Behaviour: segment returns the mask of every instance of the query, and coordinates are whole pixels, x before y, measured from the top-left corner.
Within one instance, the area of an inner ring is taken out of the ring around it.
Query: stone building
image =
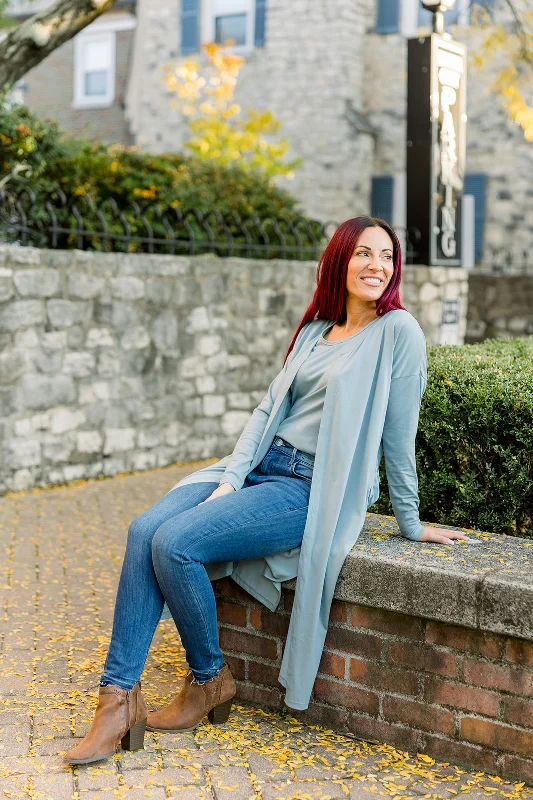
[[[291,181],[280,179],[280,183],[299,198],[306,212],[316,218],[338,220],[369,211],[389,219],[397,227],[405,226],[406,77],[407,39],[428,32],[431,16],[417,0],[206,0],[141,0],[134,4],[117,3],[114,8],[27,76],[26,103],[40,110],[44,109],[67,127],[79,132],[90,115],[94,133],[107,140],[133,141],[143,149],[159,153],[180,150],[187,135],[187,122],[171,104],[172,97],[163,79],[165,67],[199,51],[203,42],[233,38],[246,61],[239,77],[236,98],[243,108],[269,109],[281,120],[281,132],[291,141],[291,156],[302,156],[303,162]],[[467,192],[475,196],[476,260],[484,261],[495,248],[517,249],[529,247],[533,236],[533,146],[525,141],[522,130],[508,119],[498,99],[491,92],[492,70],[470,67],[468,81]],[[118,58],[122,37],[132,37],[132,31],[116,30],[116,85],[122,89],[115,95],[114,106],[75,108],[72,99],[76,79],[78,39],[103,32],[102,27],[130,17],[135,4],[137,25],[130,59]],[[446,15],[448,30],[472,52],[478,47],[482,31],[471,22],[472,0],[457,0],[455,9]],[[507,14],[505,0],[478,0],[499,22]],[[115,112],[120,122],[109,121]],[[68,65],[74,74],[67,79]]]

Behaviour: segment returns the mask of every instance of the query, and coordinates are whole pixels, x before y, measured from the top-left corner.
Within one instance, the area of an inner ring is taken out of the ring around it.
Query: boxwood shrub
[[[425,521],[533,538],[533,336],[525,339],[488,340],[480,344],[460,346],[430,346],[428,354],[428,384],[422,403],[417,440],[417,467],[419,479],[420,518]],[[382,461],[382,495],[371,511],[392,514]]]

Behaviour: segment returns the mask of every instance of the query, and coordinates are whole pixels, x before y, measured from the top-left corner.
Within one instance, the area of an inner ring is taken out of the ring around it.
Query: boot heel
[[[126,733],[121,741],[121,746],[124,751],[132,751],[142,749],[144,748],[144,737],[146,726],[146,718],[131,727]]]
[[[216,706],[208,712],[208,718],[211,723],[215,725],[220,724],[227,722],[230,712],[232,705],[232,701],[231,699]]]

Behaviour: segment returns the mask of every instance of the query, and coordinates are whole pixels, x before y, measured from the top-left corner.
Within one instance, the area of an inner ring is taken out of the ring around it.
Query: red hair
[[[394,230],[384,219],[361,215],[345,221],[338,227],[328,244],[318,264],[317,277],[317,286],[312,301],[305,312],[292,340],[285,357],[285,361],[292,350],[297,337],[304,325],[316,319],[334,320],[338,325],[346,322],[346,282],[348,265],[360,236],[364,230],[370,227],[380,227],[387,232],[393,242],[393,260],[394,270],[390,281],[385,291],[376,303],[376,315],[381,316],[392,310],[405,308],[401,305],[399,290],[402,272],[402,261],[401,244]]]

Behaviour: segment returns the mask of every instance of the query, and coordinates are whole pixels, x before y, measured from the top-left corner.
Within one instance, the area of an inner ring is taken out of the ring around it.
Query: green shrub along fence
[[[420,517],[425,521],[533,538],[533,337],[526,339],[488,340],[481,344],[461,346],[434,346],[430,348],[428,384],[422,403],[417,441],[417,466],[419,479]],[[371,511],[392,515],[383,462],[381,467],[382,495]]]

